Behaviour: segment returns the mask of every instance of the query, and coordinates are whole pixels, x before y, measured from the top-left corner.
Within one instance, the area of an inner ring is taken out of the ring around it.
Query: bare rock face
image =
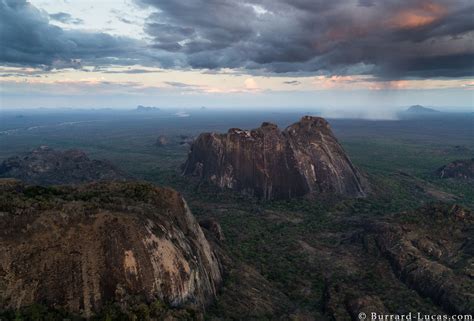
[[[202,180],[209,181],[221,188],[228,188],[266,199],[283,199],[310,194],[315,196],[323,194],[336,194],[351,197],[362,197],[366,195],[368,188],[363,177],[353,165],[333,134],[327,121],[319,117],[305,116],[298,122],[281,131],[273,123],[263,123],[260,128],[249,131],[234,128],[229,130],[227,134],[203,133],[195,141],[184,167],[184,175],[197,176]]]
[[[182,197],[174,190],[154,187],[150,184],[125,182],[97,183],[72,187],[26,187],[12,180],[0,180],[0,298],[0,309],[15,309],[37,303],[89,317],[96,314],[108,301],[126,305],[130,298],[138,298],[147,304],[158,300],[172,307],[182,307],[200,310],[212,301],[221,282],[220,266],[214,252]]]
[[[28,184],[49,185],[72,184],[104,180],[117,180],[125,178],[125,174],[122,173],[110,163],[106,161],[92,160],[82,151],[78,150],[72,150],[58,151],[46,146],[42,146],[22,156],[11,157],[0,164],[0,177],[14,178],[19,179]]]
[[[454,161],[438,169],[435,173],[441,178],[447,178],[470,179],[474,179],[474,158],[471,159]]]

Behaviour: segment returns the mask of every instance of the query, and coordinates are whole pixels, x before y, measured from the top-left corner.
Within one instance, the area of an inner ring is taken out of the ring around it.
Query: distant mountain
[[[127,176],[108,162],[100,160],[91,160],[83,151],[74,149],[62,151],[55,150],[47,146],[42,146],[24,155],[12,157],[7,159],[0,164],[0,177],[19,179],[28,184],[47,185],[77,184],[87,182],[107,180],[123,180]]]
[[[184,169],[184,175],[197,176],[202,180],[209,181],[221,188],[228,188],[265,199],[286,199],[306,195],[341,195],[351,197],[366,196],[368,188],[364,178],[351,162],[333,134],[327,121],[319,117],[306,116],[281,132],[275,124],[264,122],[260,128],[249,131],[233,128],[225,134],[203,133],[194,141]]]
[[[411,113],[439,113],[440,111],[420,105],[413,105],[406,110],[406,112]]]
[[[136,111],[143,112],[160,111],[160,108],[151,106],[148,106],[138,105],[135,110]]]

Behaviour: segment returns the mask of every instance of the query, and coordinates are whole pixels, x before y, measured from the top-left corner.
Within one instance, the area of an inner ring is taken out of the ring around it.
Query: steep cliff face
[[[41,146],[24,155],[9,158],[0,164],[0,177],[17,178],[28,184],[50,185],[73,184],[104,180],[115,180],[125,178],[125,174],[121,172],[110,163],[105,161],[95,160],[91,160],[83,151],[77,150],[69,150],[61,151],[55,150],[47,146]]]
[[[328,123],[323,118],[306,116],[281,132],[275,124],[263,123],[261,127],[250,131],[238,129],[230,129],[227,134],[205,133],[201,134],[193,144],[187,161],[184,166],[184,175],[197,176],[203,180],[209,181],[222,188],[228,188],[266,199],[282,199],[306,195],[337,194],[352,197],[366,196],[367,186],[364,179],[349,159],[333,134]]]
[[[111,301],[126,305],[128,300],[138,298],[147,304],[158,300],[174,307],[201,309],[212,301],[221,282],[220,266],[215,254],[198,224],[180,195],[172,189],[157,188],[143,183],[99,183],[74,187],[46,188],[24,186],[16,181],[0,180],[0,227],[2,231],[0,238],[0,309],[15,309],[37,303],[56,308],[60,308],[88,317],[100,310],[106,303]]]

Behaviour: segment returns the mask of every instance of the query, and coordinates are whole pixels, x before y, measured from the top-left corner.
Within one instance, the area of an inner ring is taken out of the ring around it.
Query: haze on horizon
[[[234,1],[185,0],[169,1],[145,0],[57,1],[35,0],[0,0],[0,108],[7,109],[46,107],[99,108],[131,108],[139,104],[161,107],[193,108],[203,106],[215,108],[318,108],[342,110],[348,107],[376,111],[382,114],[387,109],[418,104],[449,110],[472,110],[474,105],[474,6],[470,0],[351,0],[324,1],[320,0],[256,0]]]

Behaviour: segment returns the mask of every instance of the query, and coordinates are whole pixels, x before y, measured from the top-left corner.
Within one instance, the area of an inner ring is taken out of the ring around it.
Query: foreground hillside
[[[144,183],[99,183],[74,187],[47,188],[21,185],[18,181],[0,180],[0,227],[2,231],[0,238],[0,306],[5,311],[0,318],[8,320],[13,316],[8,310],[23,309],[27,318],[31,307],[37,304],[85,317],[110,318],[114,315],[132,319],[151,315],[159,319],[175,315],[181,318],[188,318],[203,312],[204,307],[212,303],[222,280],[220,264],[214,252],[181,196],[173,190],[154,187]]]

